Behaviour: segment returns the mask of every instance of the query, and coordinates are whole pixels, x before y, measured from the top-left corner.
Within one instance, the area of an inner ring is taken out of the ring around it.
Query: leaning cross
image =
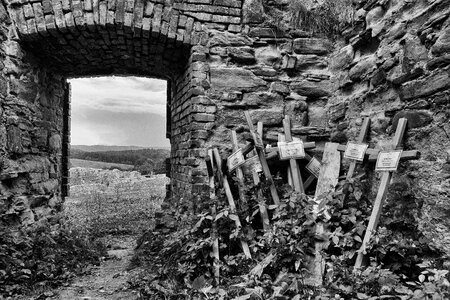
[[[254,141],[256,150],[260,160],[266,180],[270,183],[270,190],[273,201],[275,205],[279,205],[280,203],[279,197],[268,165],[267,160],[265,155],[264,146],[262,142],[262,136],[259,135],[254,126],[249,111],[244,111],[245,115],[250,131],[253,136]]]
[[[258,203],[261,216],[263,224],[264,231],[268,231],[270,223],[268,215],[261,188],[258,188],[257,195]],[[241,167],[237,167],[236,175],[238,179],[239,183],[239,191],[241,195],[245,192],[243,186],[245,185],[243,171]],[[260,182],[258,171],[256,171],[251,165],[249,168],[252,175],[255,186],[258,186]],[[232,130],[232,137],[233,151],[238,151],[239,147],[238,142],[236,131]],[[261,133],[262,131],[262,123],[258,121],[258,134],[263,135],[259,133],[261,127]],[[246,159],[245,163],[249,163],[250,161]],[[258,159],[258,163],[260,164],[258,157],[256,155],[256,159]]]
[[[305,182],[303,182],[298,163],[296,158],[290,158],[290,164],[288,168],[288,181],[290,185],[294,187],[295,191],[302,193],[311,185],[314,179],[318,177],[318,171],[320,168],[321,162],[315,158],[303,151],[304,156],[302,158],[308,160],[307,170],[311,172],[311,174]],[[291,122],[290,117],[286,115],[283,121],[283,125],[285,134],[278,134],[278,142],[284,142],[301,141],[301,140],[292,136],[291,129]],[[270,159],[277,156],[280,152],[280,149],[277,147],[267,149],[269,152],[266,159]],[[303,150],[315,148],[315,142],[302,142]]]
[[[356,142],[361,145],[365,138],[368,132],[370,124],[370,119],[365,117],[363,124],[361,128],[360,134]],[[401,161],[405,160],[409,160],[416,159],[420,156],[420,152],[416,150],[410,150],[406,151],[402,151],[400,158]],[[374,162],[376,161],[381,150],[372,148],[367,148],[364,153],[364,156],[368,156],[367,160],[370,162]],[[346,177],[346,179],[352,178],[354,173],[357,162],[357,160],[352,160],[349,167]],[[345,145],[338,145],[338,151],[342,152],[346,152],[348,150],[349,144]]]
[[[227,178],[222,172],[222,160],[219,152],[217,148],[214,148],[213,151],[214,160],[217,167],[218,176],[222,182],[229,205],[231,213],[236,216],[232,219],[234,219],[236,227],[241,230],[242,226],[239,218],[237,215],[235,202],[233,197],[229,183]],[[251,253],[248,244],[245,240],[241,238],[241,244],[244,253],[247,258],[251,259]]]
[[[301,174],[299,166],[297,161],[295,158],[291,158],[290,160],[289,158],[290,166],[290,172],[292,176],[292,179],[295,191],[299,192],[303,194],[305,193],[305,191]],[[283,121],[284,130],[285,134],[285,141],[289,143],[293,141],[293,139],[291,133],[291,121],[289,117],[290,116],[285,116],[285,118]]]
[[[396,168],[401,157],[407,158],[411,158],[410,156],[402,155],[405,153],[397,153],[397,155],[391,155],[395,154],[395,150],[400,149],[405,130],[406,129],[407,119],[401,118],[398,122],[397,128],[391,145],[392,149],[390,152],[384,152],[386,155],[378,154],[377,167],[381,164],[380,171],[382,167],[388,171],[382,171],[382,175],[380,185],[374,204],[373,208],[365,234],[364,238],[355,263],[355,269],[359,269],[362,265],[367,245],[372,235],[375,231],[379,221],[383,205],[387,194],[387,190],[392,177],[393,172]],[[414,158],[418,158],[421,154],[417,151],[409,151],[410,153],[415,154]],[[390,158],[397,156],[397,158],[393,160]]]

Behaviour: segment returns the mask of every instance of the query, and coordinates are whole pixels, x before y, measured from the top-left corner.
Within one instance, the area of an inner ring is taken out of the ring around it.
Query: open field
[[[120,233],[133,234],[138,234],[152,226],[154,214],[159,207],[165,196],[165,186],[168,182],[168,178],[163,175],[159,175],[149,178],[143,176],[136,172],[79,168],[72,168],[70,172],[71,176],[71,190],[70,195],[65,202],[65,213],[72,225],[76,228],[86,232],[90,235],[97,236]]]
[[[70,163],[72,168],[84,168],[105,169],[111,169],[115,168],[121,170],[131,170],[135,167],[132,165],[123,164],[117,163],[111,163],[96,161],[85,160],[79,159],[72,159],[74,158],[70,159]]]

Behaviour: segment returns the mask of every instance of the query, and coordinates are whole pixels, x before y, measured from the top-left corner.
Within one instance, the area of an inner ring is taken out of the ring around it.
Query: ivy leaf
[[[201,291],[206,285],[206,281],[204,276],[203,275],[196,278],[195,278],[192,284],[192,288],[196,290]]]
[[[356,189],[353,193],[354,196],[357,201],[359,201],[361,198],[363,193],[362,192],[360,189]]]
[[[335,236],[334,237],[333,235],[332,240],[335,245],[338,245],[339,243],[339,237]]]
[[[357,298],[360,299],[369,299],[369,296],[365,295],[367,294],[361,293],[357,293]]]
[[[425,280],[425,275],[421,274],[422,275],[418,275],[420,276],[418,277],[420,282],[423,283]]]
[[[356,235],[355,237],[354,235],[354,240],[358,241],[356,242],[361,242],[362,244],[362,238],[361,240],[360,236]]]
[[[273,253],[271,253],[267,256],[258,264],[250,271],[250,274],[257,276],[258,278],[261,277],[262,274],[265,268],[271,263],[275,256]]]

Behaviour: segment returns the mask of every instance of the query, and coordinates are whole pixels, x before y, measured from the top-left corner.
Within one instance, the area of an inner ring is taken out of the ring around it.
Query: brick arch
[[[207,137],[205,129],[214,127],[215,104],[208,98],[206,91],[210,88],[210,71],[206,56],[207,50],[206,45],[208,37],[205,28],[213,28],[225,30],[240,25],[242,0],[152,0],[104,0],[10,0],[8,6],[9,12],[16,31],[16,38],[11,41],[11,47],[21,49],[33,57],[31,65],[51,74],[56,74],[62,78],[77,77],[107,75],[137,75],[168,80],[167,135],[171,142],[171,190],[176,198],[189,198],[198,192],[204,191],[206,180],[203,159],[206,155],[205,147]],[[69,87],[63,83],[64,96],[60,99],[63,124],[55,127],[60,128],[63,142],[62,157],[63,169],[59,172],[62,179],[62,193],[68,187],[64,185],[67,174],[66,165],[68,152],[70,109]],[[54,135],[58,135],[57,129]]]
[[[160,78],[169,77],[183,69],[182,61],[186,59],[192,46],[199,43],[202,34],[200,22],[182,12],[173,5],[141,0],[135,1],[118,1],[45,0],[41,1],[22,1],[10,3],[10,10],[20,37],[37,56],[42,57],[50,68],[67,76],[76,76],[114,74],[141,74]]]

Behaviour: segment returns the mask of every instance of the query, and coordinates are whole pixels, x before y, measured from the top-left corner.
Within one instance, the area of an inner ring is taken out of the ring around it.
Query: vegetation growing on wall
[[[298,29],[306,32],[312,35],[324,35],[333,36],[341,34],[344,28],[352,25],[354,13],[354,9],[351,0],[293,0],[289,1],[264,1],[265,12],[267,17],[266,22],[270,25],[281,30]]]
[[[292,0],[289,5],[289,9],[291,16],[291,25],[296,28],[311,32],[312,34],[323,33],[329,35],[333,35],[340,34],[345,27],[352,24],[354,11],[351,0],[325,0],[321,1],[315,0]]]

